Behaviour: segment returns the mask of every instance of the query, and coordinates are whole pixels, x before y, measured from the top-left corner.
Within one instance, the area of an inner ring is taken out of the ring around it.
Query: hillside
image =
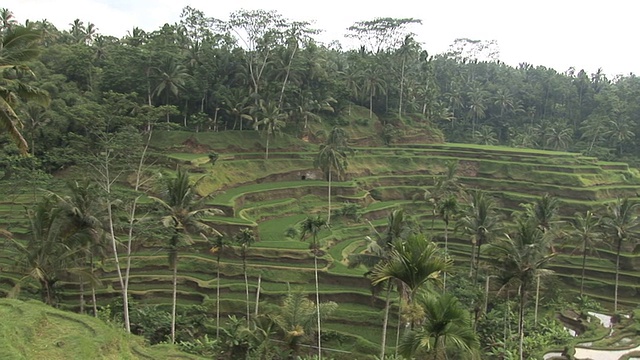
[[[36,301],[22,301],[10,299],[0,299],[0,358],[5,359],[48,359],[52,360],[73,359],[118,359],[199,359],[198,357],[181,352],[168,345],[147,346],[143,337],[124,334],[122,330],[90,316],[74,314],[66,311],[57,310]]]

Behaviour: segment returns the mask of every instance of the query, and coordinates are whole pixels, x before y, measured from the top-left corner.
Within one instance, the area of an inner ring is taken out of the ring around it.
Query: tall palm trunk
[[[445,257],[449,256],[448,255],[448,221],[449,220],[445,221],[445,231],[444,235],[445,241]],[[447,293],[446,292],[446,286],[447,276],[447,272],[445,271],[443,275],[443,292]]]
[[[403,94],[404,83],[405,63],[406,59],[404,56],[402,62],[401,74],[400,91],[399,98],[399,102],[398,115],[400,119],[402,116]]]
[[[249,294],[248,279],[246,261],[246,249],[243,245],[242,253],[243,263],[243,269],[245,285],[245,295],[246,305],[246,315],[247,327],[249,327],[250,323],[250,313]]]
[[[282,108],[285,89],[288,81],[291,70],[292,61],[295,55],[298,48],[297,43],[296,41],[296,45],[294,48],[291,56],[288,63],[284,81],[283,82],[281,89],[278,106],[280,108]]]
[[[329,169],[328,178],[329,185],[328,186],[328,208],[327,225],[331,224],[330,223],[331,213],[331,193],[332,177],[332,173],[331,169]]]
[[[519,322],[518,330],[519,338],[519,356],[520,360],[524,360],[523,348],[524,334],[524,319],[525,297],[526,293],[525,288],[522,283],[519,288],[520,296]]]
[[[219,253],[218,253],[217,260],[216,286],[216,338],[217,342],[219,340],[220,318],[220,257]],[[218,248],[218,252],[222,250]]]
[[[580,290],[580,297],[584,296],[583,295],[584,283],[586,264],[586,254],[587,256],[586,248],[583,252],[582,267],[581,279]]]
[[[172,301],[171,327],[171,343],[174,344],[175,342],[175,334],[176,316],[177,294],[177,252],[175,258],[173,265],[173,273],[172,284],[173,288]]]
[[[619,272],[620,266],[619,267],[620,259],[620,255],[621,251],[622,241],[621,239],[618,239],[617,243],[616,264],[615,275],[614,306],[614,313],[617,313],[618,297],[619,276]]]
[[[385,353],[387,330],[388,325],[389,309],[390,302],[391,286],[391,282],[387,281],[387,291],[386,295],[385,304],[384,316],[382,334],[380,359],[384,359]]]
[[[314,256],[314,262],[315,284],[316,299],[317,331],[318,357],[318,360],[322,360],[321,343],[321,330],[320,309],[319,290],[318,279],[318,275],[317,252],[317,240],[314,235],[314,250],[313,248]]]
[[[269,152],[269,141],[270,137],[268,134],[266,140],[265,156],[265,160],[268,160]]]
[[[84,297],[84,281],[81,276],[80,278],[79,276],[80,284],[80,313],[83,314],[84,314],[84,302],[85,304]]]

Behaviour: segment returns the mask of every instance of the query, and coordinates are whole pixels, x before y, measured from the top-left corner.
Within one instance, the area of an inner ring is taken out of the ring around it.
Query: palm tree
[[[60,227],[61,209],[57,207],[55,199],[51,196],[44,196],[32,209],[26,210],[29,223],[28,236],[26,243],[11,239],[18,253],[17,258],[17,267],[23,270],[28,274],[24,278],[30,278],[37,281],[40,287],[41,300],[48,305],[54,306],[56,302],[55,287],[61,276],[67,272],[73,252],[62,240]]]
[[[31,155],[34,156],[35,154],[35,138],[36,130],[42,126],[48,123],[50,120],[46,111],[42,106],[33,103],[29,103],[26,107],[25,112],[28,128],[30,135],[30,139]]]
[[[168,214],[162,218],[162,224],[172,231],[168,246],[168,260],[173,273],[172,279],[173,293],[172,308],[171,331],[171,342],[175,343],[175,330],[177,295],[177,277],[178,251],[181,246],[193,244],[193,241],[189,235],[194,233],[208,235],[221,236],[221,234],[213,228],[199,220],[203,215],[211,215],[221,212],[215,209],[203,209],[198,207],[204,198],[199,201],[195,201],[195,185],[190,184],[188,172],[178,168],[177,177],[168,181],[166,185],[166,189],[165,200],[154,197],[150,197],[164,209]]]
[[[278,326],[283,333],[286,342],[295,356],[299,351],[299,346],[301,341],[312,333],[314,321],[317,316],[325,318],[339,306],[335,302],[321,303],[323,304],[314,303],[305,297],[303,293],[299,291],[289,292],[283,301],[276,314],[270,316],[271,320]]]
[[[269,151],[269,144],[270,138],[281,130],[286,124],[285,120],[286,118],[286,114],[280,112],[280,108],[274,103],[261,100],[259,104],[259,112],[260,120],[254,124],[254,128],[258,131],[262,127],[262,132],[266,138],[265,155],[265,159],[268,159]]]
[[[489,260],[498,273],[505,286],[516,286],[520,297],[519,302],[519,346],[520,360],[524,359],[523,347],[524,333],[524,312],[528,291],[538,277],[547,275],[552,272],[545,268],[555,254],[549,252],[549,236],[542,231],[535,219],[525,215],[518,219],[513,236],[507,236],[494,243],[490,244],[487,250]]]
[[[407,237],[405,241],[395,245],[391,253],[389,260],[377,264],[372,271],[373,286],[389,280],[396,280],[402,283],[408,290],[408,300],[412,304],[416,293],[422,286],[428,283],[438,283],[440,274],[450,269],[452,265],[452,261],[444,257],[440,252],[436,244],[426,239],[424,235],[420,234],[414,234]]]
[[[433,354],[433,359],[438,359],[446,356],[447,347],[451,345],[464,353],[474,355],[479,347],[479,341],[471,326],[467,313],[456,297],[449,294],[434,295],[425,292],[418,297],[417,302],[422,308],[425,314],[423,323],[416,329],[411,330],[404,336],[400,345],[400,353],[407,358],[413,358],[421,348]]]
[[[240,246],[243,266],[243,270],[245,283],[246,301],[246,307],[247,327],[250,323],[250,315],[249,292],[247,272],[247,255],[248,249],[256,240],[255,236],[252,230],[248,228],[244,228],[238,233],[234,237],[235,243]]]
[[[615,202],[608,205],[606,214],[602,217],[602,222],[605,232],[615,244],[616,248],[616,262],[614,300],[614,312],[617,312],[620,262],[620,255],[623,242],[631,240],[632,232],[636,230],[640,224],[640,221],[637,214],[638,203],[633,203],[627,198],[622,199],[618,198]]]
[[[102,225],[100,220],[101,206],[97,197],[98,191],[97,184],[88,181],[76,182],[66,184],[70,194],[63,197],[50,191],[49,195],[58,202],[56,206],[60,209],[62,222],[60,235],[68,245],[76,254],[75,258],[80,268],[84,267],[88,261],[90,268],[90,273],[80,272],[80,312],[84,311],[84,282],[87,277],[91,284],[94,312],[94,316],[97,316],[97,307],[95,296],[95,285],[99,283],[94,274],[95,270],[94,260],[96,256],[101,256],[104,250],[101,233]],[[125,311],[125,322],[128,322],[128,313]]]
[[[486,100],[485,96],[487,92],[479,88],[476,88],[468,93],[469,97],[469,107],[468,115],[472,121],[472,133],[475,133],[475,131],[477,120],[482,119],[486,116],[486,106],[485,104]]]
[[[586,257],[588,252],[592,252],[595,250],[595,246],[602,240],[599,229],[601,225],[600,220],[590,211],[588,209],[584,215],[576,213],[571,223],[572,230],[571,234],[576,240],[580,242],[580,250],[583,256],[580,289],[580,297],[583,296],[585,272],[586,266]]]
[[[224,110],[226,113],[234,118],[234,124],[233,128],[235,131],[236,123],[239,123],[239,128],[242,132],[243,128],[243,120],[247,120],[251,121],[254,119],[250,116],[250,112],[252,108],[249,104],[250,98],[240,89],[231,89],[229,93],[223,97]]]
[[[318,357],[320,360],[322,356],[321,349],[321,317],[319,304],[320,304],[319,296],[318,273],[318,267],[317,260],[320,247],[317,240],[318,235],[322,229],[328,226],[328,222],[318,216],[315,218],[308,217],[301,223],[301,241],[311,236],[312,240],[311,247],[314,259],[315,290],[317,309],[317,333],[318,353]]]
[[[1,8],[0,11],[0,31],[8,31],[12,30],[12,28],[18,25],[18,24],[17,20],[15,20],[13,12],[6,8]]]
[[[631,131],[632,125],[626,118],[618,117],[614,120],[610,120],[608,123],[608,130],[604,134],[616,147],[617,155],[622,157],[623,149],[623,145],[631,140],[635,135],[633,131]]]
[[[460,209],[458,203],[457,198],[454,194],[449,194],[439,205],[437,210],[439,215],[443,220],[445,224],[445,229],[444,236],[445,244],[444,249],[445,253],[445,257],[448,257],[448,234],[449,226],[451,219],[457,215]],[[443,277],[443,288],[446,293],[446,271]]]
[[[385,94],[386,83],[382,77],[379,68],[374,66],[371,63],[366,69],[363,75],[364,81],[363,91],[368,94],[369,100],[369,117],[371,120],[373,113],[373,100],[376,95],[380,93]]]
[[[549,131],[548,136],[546,140],[546,144],[554,150],[565,150],[569,146],[572,139],[573,132],[571,128],[563,127],[562,128],[552,127]]]
[[[28,144],[20,132],[21,122],[15,110],[16,106],[21,102],[28,101],[33,101],[47,107],[50,100],[46,92],[35,88],[22,81],[23,75],[35,76],[27,63],[39,56],[39,43],[42,37],[42,33],[36,30],[19,26],[15,26],[1,33],[0,41],[0,128],[8,133],[23,154],[28,154]]]
[[[367,237],[369,241],[367,248],[364,253],[354,254],[349,255],[348,260],[350,269],[363,265],[368,269],[366,276],[370,275],[373,268],[378,264],[389,260],[394,246],[406,236],[410,230],[404,219],[404,211],[401,209],[395,209],[388,217],[388,224],[386,230],[381,234],[371,225],[374,235],[374,239]],[[383,359],[386,347],[386,337],[388,321],[391,288],[392,288],[391,282],[386,282],[387,288],[385,300],[385,305],[380,359]]]
[[[213,246],[210,250],[211,253],[216,255],[216,340],[219,340],[220,320],[220,266],[221,254],[224,248],[227,244],[225,240],[225,237],[221,235],[214,236]]]
[[[329,183],[328,188],[328,209],[327,224],[330,224],[331,210],[331,196],[332,174],[335,172],[338,176],[338,180],[346,169],[348,164],[347,159],[347,153],[353,150],[347,145],[348,137],[344,129],[335,126],[330,133],[325,144],[320,145],[319,153],[317,155],[314,161],[314,166],[321,169],[327,178]]]
[[[155,68],[159,75],[160,79],[153,92],[155,97],[160,97],[164,94],[164,104],[169,106],[169,97],[172,93],[173,96],[178,96],[180,90],[184,88],[186,80],[189,76],[187,69],[184,65],[178,63],[174,60],[166,59],[160,68]],[[166,121],[169,122],[169,112],[166,116]]]
[[[471,201],[470,206],[466,212],[466,215],[458,221],[457,227],[462,227],[464,232],[471,235],[472,251],[471,258],[471,269],[470,274],[475,272],[474,279],[474,284],[477,283],[481,247],[493,239],[500,229],[500,219],[497,213],[494,200],[484,192],[479,190],[470,191]]]

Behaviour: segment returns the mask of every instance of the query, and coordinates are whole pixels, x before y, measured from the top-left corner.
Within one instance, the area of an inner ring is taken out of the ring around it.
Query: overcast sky
[[[414,18],[423,20],[423,25],[412,28],[430,54],[443,53],[456,38],[467,38],[481,40],[497,40],[500,50],[500,60],[514,66],[522,62],[550,67],[562,72],[573,66],[593,74],[600,66],[611,77],[617,74],[640,74],[640,51],[637,26],[640,2],[625,0],[592,1],[556,0],[523,1],[517,0],[392,0],[388,1],[318,0],[114,0],[20,0],[6,4],[19,21],[47,19],[60,29],[68,29],[75,18],[96,24],[99,33],[121,37],[136,25],[147,31],[156,30],[165,23],[177,23],[182,8],[188,5],[203,11],[207,16],[225,20],[230,12],[240,9],[256,9],[275,10],[291,20],[314,21],[317,28],[325,31],[318,39],[324,42],[335,40],[345,43],[345,29],[357,21],[370,20],[377,17]]]

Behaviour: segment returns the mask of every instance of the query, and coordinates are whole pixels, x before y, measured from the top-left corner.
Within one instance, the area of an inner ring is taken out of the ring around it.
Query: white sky
[[[182,8],[187,5],[203,11],[208,16],[226,20],[230,12],[240,9],[255,9],[276,10],[290,20],[315,21],[315,27],[325,31],[318,39],[325,42],[336,40],[345,43],[344,35],[347,28],[357,21],[370,20],[377,17],[414,18],[421,19],[424,23],[411,29],[430,54],[443,53],[455,39],[463,37],[480,40],[498,40],[501,61],[514,66],[521,62],[550,67],[562,72],[572,66],[593,73],[600,67],[611,77],[617,74],[640,74],[640,51],[637,28],[640,2],[628,0],[609,0],[605,2],[568,0],[543,0],[533,1],[511,0],[340,0],[158,0],[21,0],[6,4],[19,21],[47,19],[60,29],[68,29],[75,18],[96,24],[99,33],[121,37],[136,25],[146,31],[156,30],[164,24],[177,22]]]

